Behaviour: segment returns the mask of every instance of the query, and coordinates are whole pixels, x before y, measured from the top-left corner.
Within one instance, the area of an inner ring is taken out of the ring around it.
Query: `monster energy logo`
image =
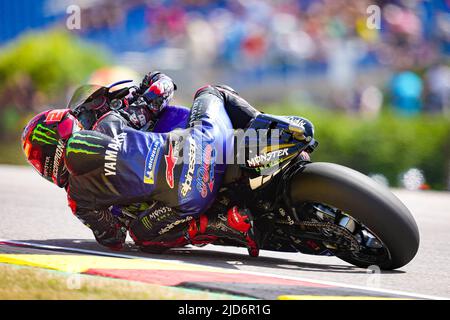
[[[104,149],[104,146],[97,144],[91,143],[81,139],[76,139],[79,138],[90,138],[98,140],[102,140],[102,138],[92,135],[85,134],[75,133],[72,137],[68,142],[66,150],[66,155],[67,155],[72,152],[73,153],[78,153],[94,155],[95,154],[100,154],[100,152],[94,151],[87,148],[87,147],[92,148],[97,148]]]
[[[141,220],[143,224],[146,229],[151,230],[152,228],[152,222],[151,224],[150,220],[148,216],[144,216],[146,217],[142,218],[142,220]]]
[[[62,158],[64,153],[64,149],[65,145],[63,141],[60,139],[58,142],[58,144],[55,153],[53,168],[53,172],[52,172],[54,177],[58,177],[59,167],[61,163]]]
[[[56,136],[56,132],[46,127],[41,124],[38,124],[33,131],[31,139],[31,141],[37,141],[41,142],[45,144],[49,144],[49,145],[53,144],[57,145],[58,141],[55,137]]]

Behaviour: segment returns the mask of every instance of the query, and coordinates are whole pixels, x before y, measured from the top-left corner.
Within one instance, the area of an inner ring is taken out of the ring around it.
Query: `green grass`
[[[82,299],[95,300],[188,300],[196,299],[205,300],[213,300],[236,299],[240,297],[223,294],[219,294],[202,291],[161,286],[148,284],[139,282],[93,276],[74,274],[52,271],[30,267],[20,267],[12,265],[0,264],[0,300],[78,300]]]

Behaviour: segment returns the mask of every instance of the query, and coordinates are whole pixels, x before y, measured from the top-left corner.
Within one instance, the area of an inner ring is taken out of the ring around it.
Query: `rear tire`
[[[335,164],[318,162],[306,164],[303,170],[294,176],[291,180],[289,193],[293,204],[300,204],[304,202],[317,202],[338,208],[358,221],[363,224],[381,240],[391,255],[391,260],[382,263],[378,267],[389,270],[399,268],[410,262],[417,253],[420,239],[418,228],[414,219],[410,212],[394,194],[387,188],[374,181],[370,178],[352,169]],[[347,258],[342,258],[347,262],[362,267],[368,267],[369,264]]]

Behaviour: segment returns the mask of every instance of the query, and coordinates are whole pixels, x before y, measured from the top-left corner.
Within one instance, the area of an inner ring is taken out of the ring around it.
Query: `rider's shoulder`
[[[66,145],[65,162],[67,167],[72,174],[83,174],[97,168],[98,167],[103,164],[104,155],[110,139],[102,133],[90,130],[82,130],[72,135],[68,140]]]
[[[108,132],[111,127],[124,125],[126,121],[122,115],[117,111],[115,110],[111,110],[100,117],[93,126],[91,130],[102,132]]]

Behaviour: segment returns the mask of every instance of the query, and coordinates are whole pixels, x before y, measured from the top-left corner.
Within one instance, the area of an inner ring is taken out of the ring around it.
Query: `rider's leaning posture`
[[[187,127],[167,133],[156,133],[139,130],[168,103],[173,94],[175,86],[170,78],[163,74],[155,72],[148,75],[143,83],[146,88],[143,96],[156,103],[148,103],[153,107],[148,109],[142,105],[129,108],[128,112],[111,111],[102,116],[90,130],[85,130],[68,109],[45,111],[34,117],[25,128],[22,137],[23,148],[29,162],[43,177],[66,190],[70,207],[75,215],[87,226],[92,229],[98,243],[113,249],[122,248],[128,230],[135,243],[142,248],[157,249],[211,242],[220,237],[225,237],[247,246],[251,255],[258,256],[258,248],[252,226],[250,213],[231,204],[223,208],[218,205],[211,208],[224,176],[226,165],[217,160],[233,129],[246,127],[258,112],[228,87],[207,86],[198,90],[195,96]],[[134,220],[122,221],[112,214],[113,210],[129,210],[130,207],[139,207]]]

